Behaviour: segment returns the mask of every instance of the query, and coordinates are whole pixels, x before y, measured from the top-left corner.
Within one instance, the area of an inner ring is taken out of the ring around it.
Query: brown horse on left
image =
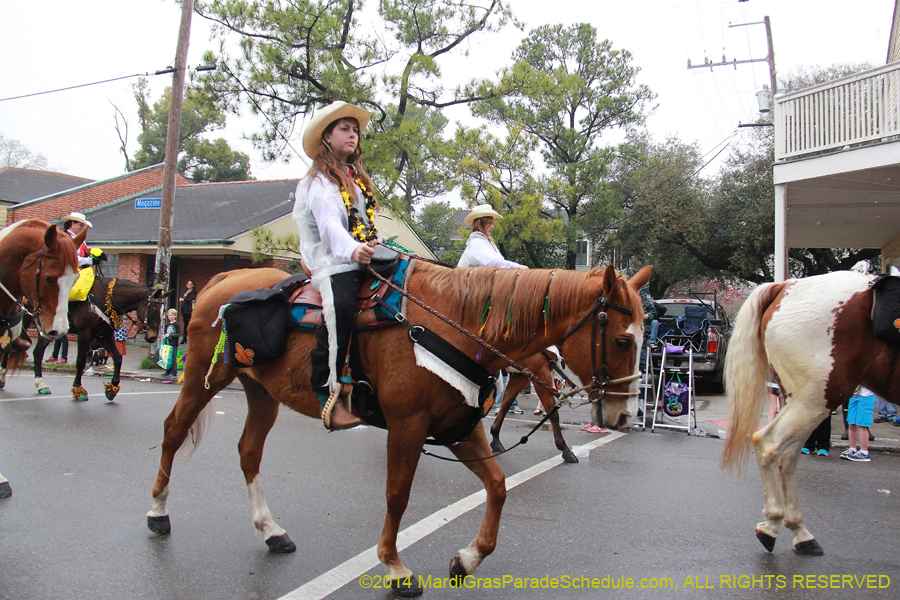
[[[0,370],[0,390],[4,387],[7,368],[18,370],[24,362],[29,342],[21,338],[24,315],[31,314],[39,334],[52,341],[66,334],[68,296],[77,278],[76,248],[82,243],[87,232],[82,232],[74,240],[50,223],[36,218],[19,222],[0,230],[0,350],[3,366]],[[0,475],[0,498],[11,496],[11,489],[7,480]]]
[[[637,411],[638,355],[641,344],[643,313],[638,289],[649,280],[651,267],[646,267],[630,280],[618,278],[612,266],[590,272],[498,269],[492,268],[454,269],[413,261],[407,287],[409,293],[470,331],[480,331],[485,341],[515,360],[531,356],[548,346],[557,345],[570,370],[585,384],[595,383],[591,392],[593,422],[617,429],[629,424]],[[247,397],[248,411],[239,451],[254,523],[272,552],[293,552],[296,547],[268,509],[259,476],[264,443],[282,404],[313,418],[320,418],[321,406],[310,386],[310,352],[315,346],[314,335],[290,332],[284,355],[273,362],[239,370],[233,358],[226,364],[216,352],[221,327],[212,327],[221,306],[239,292],[272,286],[288,275],[275,269],[234,270],[215,277],[198,297],[188,333],[192,344],[186,360],[183,389],[166,422],[148,527],[159,535],[171,532],[167,504],[174,456],[188,440],[198,443],[212,397],[238,376]],[[376,553],[389,574],[395,592],[411,597],[422,593],[411,572],[399,559],[396,541],[423,446],[428,436],[442,437],[466,430],[475,409],[465,404],[462,394],[431,371],[419,366],[408,328],[399,325],[358,333],[356,341],[364,370],[378,398],[387,427],[387,511]],[[450,450],[474,472],[486,489],[485,513],[477,536],[450,561],[450,576],[456,578],[471,574],[495,548],[502,508],[506,498],[505,477],[491,453],[481,420]],[[427,327],[470,357],[479,355],[478,343],[410,301],[406,312],[410,325]],[[477,361],[491,373],[507,364],[486,350]]]
[[[26,313],[30,315],[40,335],[52,341],[65,334],[68,328],[67,317],[68,296],[77,278],[77,265],[76,248],[83,242],[86,232],[73,239],[53,225],[40,219],[18,221],[0,231],[0,283],[4,284],[0,291],[0,346],[8,359],[8,369],[18,369],[24,361],[28,342],[16,343],[22,329],[22,321]],[[5,368],[0,371],[0,389],[5,382]]]

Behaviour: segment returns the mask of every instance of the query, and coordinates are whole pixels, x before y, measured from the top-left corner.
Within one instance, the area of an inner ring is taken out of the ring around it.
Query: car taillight
[[[714,330],[710,329],[708,333],[708,341],[707,352],[713,354],[717,353],[718,339],[718,335]]]

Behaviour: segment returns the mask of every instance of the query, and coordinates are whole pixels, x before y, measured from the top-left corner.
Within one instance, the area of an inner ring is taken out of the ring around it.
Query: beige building
[[[792,247],[835,248],[877,248],[882,252],[882,271],[888,271],[891,266],[900,267],[900,0],[896,0],[886,64],[868,71],[776,97],[775,102],[775,281],[783,281],[787,275],[787,248]]]

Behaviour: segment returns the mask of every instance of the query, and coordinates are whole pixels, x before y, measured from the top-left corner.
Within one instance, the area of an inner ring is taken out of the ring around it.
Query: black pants
[[[336,377],[340,377],[341,370],[339,364],[343,366],[354,325],[356,303],[363,277],[363,273],[357,270],[339,273],[330,277],[323,285],[330,285],[333,295],[336,326],[337,344],[337,364],[330,366],[335,369]],[[329,367],[329,348],[327,328],[323,317],[323,323],[315,331],[317,345],[310,355],[312,367],[311,385],[315,393],[327,395],[331,392],[328,387]]]
[[[831,424],[831,415],[830,412],[811,434],[804,445],[809,451],[813,452],[817,450],[830,450]]]
[[[182,343],[187,343],[187,331],[189,323],[190,322],[192,313],[190,312],[182,312],[183,326]]]

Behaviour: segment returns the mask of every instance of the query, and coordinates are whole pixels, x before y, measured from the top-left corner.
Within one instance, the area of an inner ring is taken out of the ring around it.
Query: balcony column
[[[774,278],[775,282],[782,282],[786,279],[787,273],[786,221],[787,188],[786,184],[775,184],[775,232],[774,257],[775,269]]]

